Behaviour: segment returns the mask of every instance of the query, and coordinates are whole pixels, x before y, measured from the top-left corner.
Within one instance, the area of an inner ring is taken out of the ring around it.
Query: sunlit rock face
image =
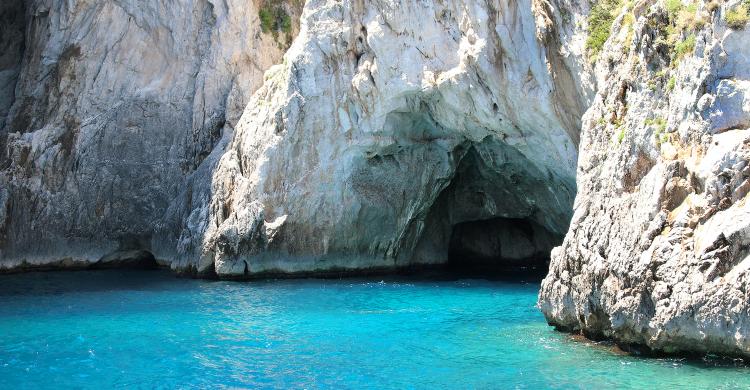
[[[174,239],[169,236],[170,227],[180,219],[184,191],[192,191],[192,178],[196,171],[211,170],[210,154],[225,132],[231,132],[254,90],[262,83],[262,73],[281,58],[284,47],[270,34],[261,33],[257,4],[249,0],[216,1],[198,0],[138,1],[122,0],[41,0],[35,1],[7,0],[0,5],[0,148],[0,268],[50,265],[65,266],[95,262],[108,255],[131,250],[152,252],[163,260],[170,260],[161,253],[174,253]],[[300,10],[289,7],[290,14],[296,19]]]
[[[567,229],[574,199],[579,119],[587,105],[588,81],[580,78],[580,38],[572,33],[578,16],[573,11],[564,18],[551,7],[574,9],[574,5],[524,1],[458,1],[424,2],[312,0],[306,3],[300,34],[280,64],[268,70],[263,87],[252,97],[212,177],[211,200],[193,210],[182,230],[175,268],[235,277],[266,272],[299,272],[407,266],[448,262],[452,235],[460,225],[480,221],[508,232],[498,243],[501,252],[484,254],[502,261],[503,253],[532,256],[550,247]],[[525,244],[515,244],[519,235],[525,236]]]
[[[616,20],[613,32],[596,65],[599,93],[583,119],[579,159],[578,192],[573,220],[562,246],[552,252],[550,272],[542,284],[539,303],[550,324],[598,338],[612,338],[624,345],[660,352],[713,353],[750,356],[750,261],[749,255],[750,241],[750,137],[750,28],[732,29],[725,24],[725,15],[739,3],[732,0],[717,7],[698,2],[691,15],[705,21],[693,33],[695,48],[678,60],[660,38],[665,35],[667,15],[661,4],[641,4]]]

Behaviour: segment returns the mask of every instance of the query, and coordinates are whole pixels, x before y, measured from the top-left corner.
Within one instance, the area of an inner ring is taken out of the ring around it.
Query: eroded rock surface
[[[587,103],[587,82],[580,80],[580,40],[573,35],[574,20],[563,20],[547,2],[469,1],[419,2],[313,0],[306,3],[300,34],[280,64],[268,71],[263,87],[253,96],[212,178],[211,202],[193,210],[181,235],[180,248],[184,254],[172,267],[182,269],[195,266],[198,272],[213,272],[228,277],[269,272],[289,273],[349,269],[387,268],[447,262],[453,226],[466,222],[509,218],[530,220],[547,235],[561,237],[567,228],[574,194],[579,117]]]
[[[658,352],[684,352],[750,355],[750,298],[747,287],[750,276],[750,207],[746,201],[750,185],[750,134],[747,130],[750,125],[750,29],[729,29],[723,16],[738,3],[731,2],[718,6],[699,2],[693,10],[695,17],[705,17],[706,24],[696,25],[694,50],[675,61],[661,40],[668,17],[661,4],[635,6],[633,24],[628,24],[624,14],[616,21],[613,33],[597,65],[599,93],[583,119],[578,172],[578,192],[572,224],[562,246],[553,250],[550,271],[542,286],[539,303],[548,320],[563,329],[583,332],[589,336],[612,338],[625,345],[639,345]],[[690,39],[689,31],[679,39]]]
[[[233,130],[251,94],[262,82],[263,71],[280,60],[285,46],[270,34],[261,32],[257,3],[248,0],[216,1],[200,0],[139,1],[119,0],[33,1],[9,0],[0,5],[1,24],[0,47],[0,151],[0,268],[83,265],[105,259],[112,253],[143,250],[154,252],[160,260],[169,260],[175,246],[167,233],[180,224],[185,193],[194,193],[194,177],[212,169],[214,162],[208,158],[224,134]],[[291,5],[288,11],[296,21],[300,10]]]

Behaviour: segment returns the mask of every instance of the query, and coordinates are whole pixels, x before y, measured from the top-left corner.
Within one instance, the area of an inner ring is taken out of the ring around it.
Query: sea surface
[[[0,276],[0,389],[125,388],[236,388],[433,389],[578,388],[589,389],[634,388],[710,389],[750,387],[750,368],[734,361],[719,359],[690,360],[641,358],[618,353],[610,347],[582,341],[551,329],[535,306],[539,280],[523,281],[410,277],[330,280],[276,280],[245,282],[229,282],[181,279],[163,271],[87,271],[56,273],[36,273]]]

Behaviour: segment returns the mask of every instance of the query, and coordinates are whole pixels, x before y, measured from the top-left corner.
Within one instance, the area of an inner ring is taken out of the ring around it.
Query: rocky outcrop
[[[211,179],[210,203],[199,204],[186,219],[175,267],[232,278],[271,272],[289,273],[400,267],[448,262],[453,227],[476,223],[511,229],[496,245],[501,251],[484,255],[501,258],[503,253],[533,256],[561,238],[567,227],[574,195],[579,119],[587,102],[587,81],[580,79],[580,40],[573,33],[575,21],[554,12],[551,4],[539,1],[449,1],[439,2],[347,1],[313,0],[306,3],[300,34],[280,64],[266,72],[266,82],[251,100]],[[528,221],[523,224],[506,223],[509,219]]]
[[[176,1],[148,5],[127,1],[44,1],[4,4],[3,18],[8,19],[2,79],[14,89],[4,89],[0,107],[3,111],[0,202],[0,268],[78,267],[96,263],[137,261],[150,255],[178,271],[237,278],[269,272],[317,272],[439,264],[467,256],[492,263],[544,262],[544,253],[561,241],[571,215],[580,116],[588,103],[591,83],[581,70],[582,39],[574,33],[579,13],[560,15],[553,8],[576,9],[570,3],[483,1],[412,2],[310,1],[306,6],[299,37],[281,61],[285,32],[298,32],[283,15],[298,15],[299,2]],[[281,62],[266,73],[264,86],[250,99],[250,92],[261,83],[261,72],[274,62]],[[482,231],[493,240],[484,246],[471,232]]]
[[[282,33],[263,30],[258,15],[258,7],[281,7],[296,21],[300,11],[298,3],[192,0],[149,2],[122,0],[93,1],[7,0],[0,7],[2,23],[0,39],[0,153],[0,268],[36,267],[54,264],[63,267],[84,265],[145,250],[160,255],[160,244],[169,238],[156,232],[178,229],[184,191],[191,192],[195,176],[212,169],[214,162],[209,158],[224,134],[232,131],[252,93],[262,82],[262,73],[281,58],[286,44]],[[290,35],[297,31],[297,26],[283,26]]]
[[[549,274],[542,284],[539,303],[549,322],[565,330],[580,331],[593,338],[612,338],[622,344],[658,352],[707,352],[750,356],[750,298],[748,294],[750,233],[750,206],[746,203],[750,186],[750,132],[750,58],[750,28],[731,30],[725,22],[727,12],[737,7],[737,3],[697,3],[683,8],[679,17],[701,22],[683,26],[660,4],[642,3],[624,11],[615,22],[612,34],[597,62],[596,71],[600,91],[583,120],[578,171],[578,193],[570,228],[562,246],[553,251]],[[673,47],[665,36],[676,33],[666,30],[676,25],[679,33]]]

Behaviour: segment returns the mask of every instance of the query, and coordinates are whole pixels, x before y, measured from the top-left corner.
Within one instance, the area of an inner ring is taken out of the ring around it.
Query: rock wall
[[[582,37],[574,31],[580,12],[562,15],[554,12],[555,7],[574,10],[575,4],[528,1],[361,2],[311,1],[306,5],[298,38],[281,62],[285,37],[274,30],[288,21],[261,22],[258,7],[284,8],[294,19],[301,13],[299,1],[165,1],[147,4],[134,1],[72,1],[13,1],[3,6],[5,52],[2,63],[3,88],[0,169],[0,268],[76,267],[152,256],[176,270],[223,277],[241,277],[268,272],[324,272],[328,270],[400,267],[448,262],[451,242],[477,249],[457,227],[475,224],[504,232],[502,238],[479,252],[498,261],[534,261],[562,238],[570,218],[581,115],[591,95],[591,82],[581,68]],[[265,75],[265,85],[250,99],[266,68],[281,61]]]
[[[280,64],[267,71],[265,84],[252,98],[211,179],[210,203],[195,206],[179,238],[181,254],[172,267],[227,277],[240,277],[269,272],[291,273],[399,267],[447,262],[452,227],[465,222],[514,218],[528,220],[543,229],[545,235],[561,237],[567,229],[574,193],[579,121],[587,102],[589,80],[581,77],[581,38],[573,33],[576,20],[553,12],[553,4],[539,1],[457,1],[423,2],[310,0],[306,3],[300,34]],[[517,244],[512,239],[502,244],[509,251]],[[572,9],[573,5],[560,3],[555,6]]]
[[[2,25],[0,69],[0,268],[31,267],[48,265],[67,266],[90,263],[117,252],[136,250],[170,253],[161,243],[169,238],[160,233],[179,223],[178,212],[167,213],[171,206],[178,207],[196,172],[211,170],[213,162],[208,158],[223,135],[233,130],[251,94],[262,82],[263,72],[280,59],[285,48],[283,39],[262,31],[257,9],[262,5],[250,0],[213,1],[205,0],[171,0],[153,1],[109,0],[105,1],[7,0],[0,7]],[[298,2],[284,5],[295,21],[300,13]]]
[[[726,14],[739,5],[735,2],[685,4],[680,17],[698,19],[677,36],[677,42],[694,42],[694,49],[680,52],[665,39],[674,20],[662,4],[641,3],[624,11],[614,23],[613,32],[595,67],[600,92],[583,118],[578,171],[578,191],[571,226],[562,246],[553,251],[549,274],[542,284],[539,303],[549,322],[565,330],[580,331],[593,338],[613,338],[621,344],[655,352],[684,352],[750,355],[750,298],[748,294],[750,233],[750,207],[746,201],[750,185],[750,132],[750,28],[731,29],[726,24]]]

